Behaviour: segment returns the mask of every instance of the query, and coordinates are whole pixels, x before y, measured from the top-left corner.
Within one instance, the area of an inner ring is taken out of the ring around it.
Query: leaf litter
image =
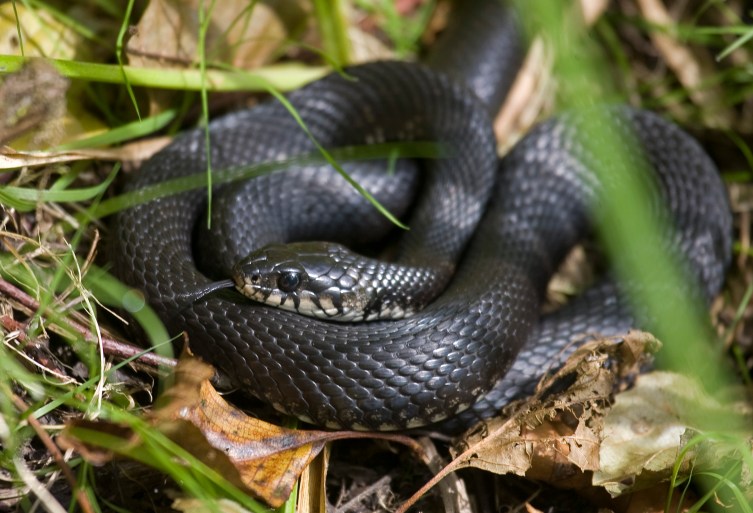
[[[579,348],[558,371],[542,380],[533,396],[510,404],[501,416],[479,424],[457,439],[451,449],[452,461],[442,468],[439,457],[428,458],[432,445],[401,435],[286,429],[249,416],[225,401],[209,383],[214,369],[194,358],[182,357],[176,370],[176,384],[167,390],[147,417],[149,423],[236,486],[271,505],[279,506],[287,499],[301,474],[330,441],[352,438],[379,438],[405,445],[437,475],[398,510],[403,512],[440,480],[456,470],[471,467],[498,474],[514,474],[562,488],[581,490],[601,486],[614,496],[653,486],[670,478],[681,479],[702,468],[717,468],[720,462],[740,457],[739,448],[720,445],[712,438],[685,454],[678,472],[675,466],[684,449],[704,428],[701,422],[690,423],[685,419],[701,419],[709,415],[730,415],[730,406],[703,393],[693,379],[664,371],[639,375],[661,344],[647,333],[633,332],[624,337],[595,340]],[[144,442],[135,431],[123,424],[73,420],[58,439],[63,447],[74,449],[92,463],[101,465],[113,459],[115,453],[87,444],[91,430],[112,434],[130,447],[126,454],[141,450]],[[320,488],[326,473],[322,467],[310,485],[316,505],[326,501],[326,491]],[[740,404],[734,411],[734,420],[742,426],[751,424],[751,407]],[[465,493],[462,481],[454,493]],[[634,382],[634,388],[614,395]]]
[[[369,434],[360,432],[287,429],[247,415],[223,399],[209,382],[215,372],[212,367],[186,354],[179,362],[175,372],[175,383],[160,398],[145,419],[162,434],[174,441],[235,486],[250,493],[274,507],[280,506],[289,496],[301,474],[329,441],[353,438],[376,438],[402,444],[413,450],[418,458],[425,458],[421,446],[409,437],[397,434]],[[111,460],[117,451],[110,450],[88,443],[92,432],[102,432],[114,436],[127,446],[126,454],[133,455],[146,448],[145,442],[138,433],[125,424],[77,419],[70,421],[57,441],[64,447],[76,450],[93,464],[101,465]]]
[[[660,483],[687,479],[695,472],[719,468],[724,464],[743,461],[740,472],[750,498],[752,494],[750,473],[753,439],[743,446],[727,443],[709,429],[720,424],[702,420],[727,418],[728,426],[739,426],[739,433],[747,433],[753,422],[753,410],[748,402],[729,403],[728,398],[713,397],[703,390],[696,379],[676,373],[657,371],[644,373],[661,344],[649,333],[634,331],[623,337],[600,339],[586,343],[572,354],[561,368],[551,376],[543,378],[533,396],[507,405],[501,416],[481,423],[457,439],[451,449],[452,461],[397,511],[405,511],[423,494],[446,475],[462,468],[471,467],[498,474],[512,474],[563,488],[585,491],[592,487],[605,489],[613,497],[656,486]],[[704,442],[697,444],[697,436],[705,436]],[[740,398],[739,391],[731,391],[731,396]],[[571,383],[564,390],[560,383]]]

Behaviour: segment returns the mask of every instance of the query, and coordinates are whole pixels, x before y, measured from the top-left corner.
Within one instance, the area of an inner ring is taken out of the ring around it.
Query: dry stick
[[[0,316],[0,324],[9,332],[17,332],[17,338],[23,345],[23,350],[16,349],[20,354],[25,355],[28,360],[46,372],[58,378],[63,382],[72,380],[66,373],[55,359],[46,357],[44,350],[44,345],[37,340],[29,338],[25,332],[26,325],[6,315]],[[41,352],[32,356],[27,354],[27,349],[32,349]]]
[[[27,166],[32,167],[39,167],[57,163],[96,159],[110,161],[143,161],[167,145],[173,138],[165,136],[151,138],[128,143],[116,148],[87,148],[68,150],[37,151],[33,152],[18,150],[7,147],[0,147],[0,170],[9,170]],[[1,178],[9,175],[0,175]]]
[[[101,337],[104,354],[120,359],[134,358],[134,362],[138,362],[144,365],[149,369],[156,369],[162,367],[175,367],[176,360],[153,353],[143,353],[143,349],[120,341],[108,336]],[[23,291],[0,277],[0,292],[15,300],[32,311],[37,311],[41,308],[39,302]],[[81,334],[88,342],[96,342],[95,338],[87,327],[75,321],[69,321],[68,325],[60,325],[62,329],[71,328]]]
[[[483,440],[477,444],[467,449],[456,457],[400,506],[395,513],[406,513],[408,509],[414,505],[417,501],[441,480],[452,472],[465,467],[474,454],[482,450],[488,445],[495,442],[498,434],[503,432],[508,429],[509,424],[514,420],[511,418],[492,432]]]
[[[460,477],[453,473],[446,476],[442,481],[438,483],[438,490],[446,512],[455,512],[460,513],[468,511],[468,505],[470,501],[465,483]],[[439,453],[433,441],[429,436],[419,438],[419,441],[427,455],[428,461],[427,465],[430,471],[434,474],[438,473],[446,465]]]
[[[370,496],[376,494],[381,489],[387,489],[392,479],[390,475],[385,475],[375,482],[365,487],[352,498],[335,510],[335,513],[345,513],[361,507],[361,502],[365,500]]]
[[[53,457],[58,466],[61,470],[76,496],[78,502],[82,510],[86,513],[95,513],[86,494],[82,488],[78,487],[77,481],[70,467],[67,463],[59,448],[42,426],[36,417],[30,414],[25,419],[34,430],[39,438]],[[11,399],[16,407],[23,412],[28,411],[29,407],[21,398],[13,394]]]

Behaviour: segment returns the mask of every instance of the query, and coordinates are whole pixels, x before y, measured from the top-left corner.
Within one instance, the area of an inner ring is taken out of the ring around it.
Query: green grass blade
[[[34,188],[19,187],[13,186],[4,186],[0,187],[0,197],[9,197],[16,201],[25,202],[32,205],[39,203],[52,202],[79,202],[91,200],[104,192],[109,184],[103,182],[95,186],[76,189],[58,190],[42,190]]]
[[[328,71],[324,68],[290,64],[271,65],[257,69],[253,72],[207,70],[204,78],[198,70],[189,70],[146,68],[59,59],[43,59],[54,67],[64,77],[89,81],[120,84],[126,79],[134,86],[192,91],[200,91],[204,82],[209,91],[247,91],[266,92],[270,86],[282,92],[296,89],[313,80],[320,78]],[[0,55],[0,74],[11,73],[20,69],[29,59],[20,56]]]
[[[71,29],[85,39],[97,42],[101,44],[103,43],[102,39],[98,37],[95,31],[83,24],[77,21],[62,10],[54,7],[53,3],[39,0],[28,0],[28,4],[29,8],[42,9],[51,15],[59,23]]]
[[[16,29],[18,41],[20,52],[22,57],[25,57],[24,40],[19,19],[18,14],[16,3],[16,0],[12,0],[11,4],[13,9],[15,19]]]
[[[745,27],[740,27],[743,31],[738,39],[728,46],[721,52],[717,56],[717,62],[725,58],[731,54],[731,53],[747,44],[753,37],[753,31],[750,27],[744,26]]]
[[[729,382],[721,348],[717,346],[702,306],[686,295],[670,301],[659,290],[683,290],[684,277],[674,255],[669,255],[663,248],[664,228],[657,225],[650,203],[651,196],[645,186],[646,169],[631,169],[626,163],[632,160],[624,154],[632,148],[629,141],[609,139],[608,135],[586,128],[579,141],[596,157],[595,162],[610,162],[609,169],[595,168],[603,188],[596,215],[599,233],[620,275],[632,282],[645,285],[636,289],[631,298],[640,311],[648,311],[657,322],[648,327],[665,343],[660,357],[666,366],[703,376],[707,389],[715,390]],[[600,88],[611,81],[602,70],[610,69],[602,60],[601,54],[590,46],[593,42],[577,31],[579,26],[566,4],[537,0],[520,12],[536,12],[537,33],[548,34],[558,52],[555,63],[555,72],[564,83],[573,84],[560,92],[563,105],[567,108],[591,113],[594,122],[590,126],[608,126],[609,119],[603,119],[603,111],[591,108],[598,102],[610,99]]]
[[[205,157],[206,159],[206,171],[205,175],[206,181],[207,215],[207,227],[211,227],[212,195],[212,167],[211,136],[209,126],[209,111],[206,72],[207,72],[206,61],[206,37],[210,22],[212,10],[214,9],[215,1],[211,0],[210,6],[206,9],[204,0],[200,0],[199,9],[199,35],[198,40],[199,62],[199,69],[202,80],[200,92],[202,111],[202,124],[204,131]]]
[[[172,339],[161,320],[145,300],[141,292],[127,286],[99,267],[93,266],[84,278],[84,284],[103,304],[125,310],[137,321],[144,331],[155,353],[171,358],[175,357],[171,346],[168,342]]]
[[[52,152],[61,152],[73,150],[110,146],[149,135],[162,129],[175,119],[177,115],[177,109],[170,109],[156,115],[129,123],[106,131],[106,132],[57,146],[51,149]]]
[[[141,120],[141,113],[131,84],[124,70],[123,56],[124,48],[124,40],[127,32],[132,11],[133,10],[134,0],[128,0],[123,18],[116,42],[116,51],[115,53],[119,67],[120,67],[125,87],[130,98],[138,119]]]
[[[176,178],[111,198],[105,199],[88,213],[94,219],[102,218],[124,209],[156,199],[205,187],[206,177],[203,172],[187,176]],[[388,143],[379,145],[344,147],[327,152],[332,160],[362,160],[384,158],[395,158],[395,155],[404,158],[446,158],[449,154],[448,149],[437,143],[420,141],[409,143]],[[293,166],[315,164],[327,162],[321,154],[308,154],[294,158],[223,170],[215,170],[213,180],[214,185],[220,185],[285,170]]]
[[[284,105],[296,121],[328,163],[355,189],[371,203],[377,210],[394,224],[403,229],[407,230],[408,226],[403,223],[390,212],[346,172],[327,149],[326,149],[317,141],[295,109],[283,95],[276,91],[270,90],[269,92],[279,101]]]
[[[314,11],[322,40],[324,51],[330,60],[338,66],[343,66],[350,62],[350,45],[347,30],[347,25],[345,13],[345,5],[343,0],[313,0]]]

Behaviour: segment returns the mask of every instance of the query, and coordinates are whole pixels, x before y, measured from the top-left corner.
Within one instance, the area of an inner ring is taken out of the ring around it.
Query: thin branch
[[[59,448],[46,431],[36,417],[30,414],[25,419],[34,430],[40,440],[45,446],[54,459],[56,463],[69,483],[73,492],[74,493],[81,508],[86,513],[94,513],[94,510],[84,489],[79,487],[75,476]],[[11,399],[13,403],[21,412],[25,412],[29,410],[29,406],[19,397],[14,394]]]
[[[117,359],[122,360],[133,358],[135,363],[139,363],[144,366],[143,370],[152,373],[157,369],[164,367],[175,367],[176,360],[150,352],[145,353],[143,348],[120,341],[108,334],[103,334],[101,338],[104,353]],[[0,293],[6,295],[32,311],[37,311],[40,307],[39,302],[28,294],[2,278],[0,278]],[[62,329],[71,330],[79,333],[88,342],[97,343],[96,338],[88,327],[74,320],[70,320],[65,324],[55,321]]]

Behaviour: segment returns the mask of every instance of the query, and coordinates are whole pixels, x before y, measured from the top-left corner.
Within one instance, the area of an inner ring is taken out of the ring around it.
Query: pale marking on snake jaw
[[[329,316],[337,314],[337,309],[334,305],[333,300],[330,296],[326,295],[322,295],[319,299],[321,309]]]

